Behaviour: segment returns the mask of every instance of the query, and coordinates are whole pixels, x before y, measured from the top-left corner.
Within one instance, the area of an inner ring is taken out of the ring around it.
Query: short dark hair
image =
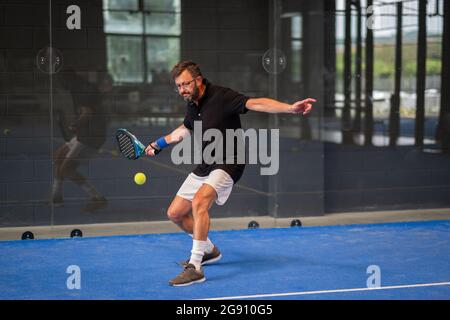
[[[186,70],[195,78],[199,76],[203,76],[200,70],[200,69],[199,65],[192,61],[185,60],[177,63],[173,68],[171,72],[173,79],[177,78],[180,74]]]

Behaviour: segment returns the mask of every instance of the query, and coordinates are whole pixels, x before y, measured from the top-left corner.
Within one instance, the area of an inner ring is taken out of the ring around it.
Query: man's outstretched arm
[[[274,113],[285,113],[300,114],[305,115],[309,113],[312,108],[312,104],[316,102],[316,100],[312,98],[308,98],[304,100],[298,101],[292,104],[284,103],[273,99],[267,98],[251,98],[246,102],[246,107],[250,110],[261,112]]]

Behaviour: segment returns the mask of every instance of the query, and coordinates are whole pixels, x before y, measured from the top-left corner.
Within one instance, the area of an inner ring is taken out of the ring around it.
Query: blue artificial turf
[[[334,293],[330,292],[314,293],[316,291],[342,289],[367,288],[368,266],[375,265],[380,268],[381,287],[392,286],[450,282],[450,221],[419,222],[321,227],[304,227],[210,232],[210,238],[221,250],[223,258],[215,264],[204,266],[206,282],[185,287],[170,287],[167,282],[181,271],[181,267],[176,263],[189,257],[191,246],[191,238],[181,233],[63,239],[6,241],[0,243],[0,299],[192,299],[245,296],[249,295],[274,294],[267,299],[450,299],[450,285],[428,287]],[[66,272],[70,265],[79,266],[81,273],[81,289],[67,289],[67,279],[72,275]],[[279,297],[275,294],[308,292]]]

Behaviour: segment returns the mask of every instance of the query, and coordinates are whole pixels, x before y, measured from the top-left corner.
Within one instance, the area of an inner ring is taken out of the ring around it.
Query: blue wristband
[[[164,137],[159,138],[156,142],[156,143],[158,146],[159,147],[162,149],[168,146],[169,144],[166,142]]]

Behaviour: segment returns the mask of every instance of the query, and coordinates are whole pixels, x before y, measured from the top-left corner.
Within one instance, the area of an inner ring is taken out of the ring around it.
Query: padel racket
[[[146,146],[141,143],[137,138],[126,129],[121,128],[116,130],[116,137],[119,149],[122,154],[127,158],[133,160],[137,159],[145,153]],[[161,151],[153,147],[155,155]]]

